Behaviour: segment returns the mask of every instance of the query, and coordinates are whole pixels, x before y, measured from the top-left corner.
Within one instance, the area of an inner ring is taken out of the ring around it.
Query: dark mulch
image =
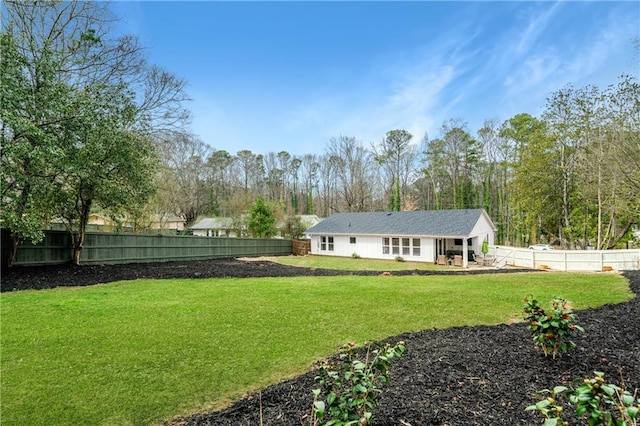
[[[7,270],[1,270],[1,292],[29,289],[42,289],[63,286],[84,286],[123,280],[151,278],[212,278],[235,277],[283,277],[308,276],[362,275],[375,276],[381,273],[373,271],[351,271],[294,267],[268,261],[254,260],[244,260],[233,258],[222,258],[213,260],[123,264],[113,265],[84,265],[78,266],[70,264],[35,266],[16,266]],[[500,273],[508,273],[518,271],[511,269],[479,269],[458,271],[418,270],[392,271],[391,275],[434,275]]]
[[[640,388],[640,299],[636,296],[632,301],[578,312],[579,322],[587,331],[575,337],[577,348],[555,361],[544,357],[533,349],[530,335],[523,324],[492,326],[462,327],[405,334],[391,338],[390,342],[405,340],[408,351],[390,368],[391,383],[384,388],[373,416],[376,425],[527,425],[541,424],[541,416],[523,409],[536,401],[535,391],[589,376],[595,370],[604,372],[608,381],[619,384],[623,378],[627,388]],[[286,267],[269,262],[248,262],[230,259],[212,261],[104,266],[17,268],[2,275],[2,291],[30,288],[43,288],[61,285],[85,285],[124,279],[180,277],[335,275],[342,272]],[[306,425],[313,398],[311,392],[314,386],[314,371],[270,387],[239,401],[224,411],[201,414],[176,420],[173,424],[196,425],[260,425],[260,418],[263,425]],[[634,294],[640,294],[640,270],[624,273]],[[569,417],[571,424],[587,424],[578,421]]]

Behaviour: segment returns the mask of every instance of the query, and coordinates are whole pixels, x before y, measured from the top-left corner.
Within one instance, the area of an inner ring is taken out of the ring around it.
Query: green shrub
[[[377,403],[376,399],[383,385],[389,382],[388,370],[393,360],[400,357],[405,350],[405,344],[401,341],[392,346],[388,344],[383,346],[377,345],[372,349],[372,343],[364,344],[364,351],[352,342],[342,346],[336,358],[323,363],[315,380],[322,387],[313,390],[314,396],[313,412],[314,424],[324,421],[323,426],[342,426],[359,424],[366,425],[372,423],[372,411]],[[357,359],[357,354],[364,352],[364,360]]]
[[[551,309],[547,312],[539,306],[538,302],[531,295],[524,299],[525,303],[524,308],[524,320],[528,322],[527,329],[531,331],[536,349],[541,348],[547,357],[550,353],[554,359],[571,348],[575,347],[575,343],[569,340],[575,331],[585,332],[583,328],[575,324],[577,319],[571,308],[570,304],[564,299],[557,297],[552,300],[551,305]]]
[[[579,417],[586,418],[588,426],[636,426],[638,422],[638,417],[640,402],[637,388],[633,394],[619,386],[605,383],[604,374],[596,371],[594,377],[584,379],[581,385],[574,389],[570,389],[564,386],[558,386],[551,390],[541,390],[539,394],[546,393],[551,394],[537,403],[526,408],[527,411],[538,411],[545,417],[544,426],[568,426],[568,422],[562,419],[564,411],[562,405],[563,395],[567,394],[570,405],[575,406],[576,413]]]

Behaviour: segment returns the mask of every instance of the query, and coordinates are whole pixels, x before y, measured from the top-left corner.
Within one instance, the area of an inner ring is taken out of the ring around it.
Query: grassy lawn
[[[387,260],[339,257],[335,256],[309,255],[305,256],[278,256],[271,259],[276,262],[292,266],[318,268],[346,270],[351,271],[382,271],[413,270],[461,270],[460,267],[437,265],[431,263],[406,261],[400,262],[393,260]]]
[[[87,287],[3,293],[0,299],[1,327],[1,420],[3,425],[146,425],[186,413],[223,406],[246,393],[309,370],[314,361],[329,354],[346,341],[378,340],[404,332],[461,325],[496,324],[510,321],[520,314],[523,297],[531,293],[545,303],[557,294],[566,297],[578,309],[620,302],[633,297],[623,277],[605,274],[527,273],[474,276],[334,277],[239,279],[200,279],[140,280]]]

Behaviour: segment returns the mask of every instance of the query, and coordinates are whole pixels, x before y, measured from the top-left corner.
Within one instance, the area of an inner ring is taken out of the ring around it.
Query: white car
[[[545,251],[550,250],[554,250],[554,249],[551,245],[547,244],[537,244],[529,246],[530,251],[531,250],[540,250]]]

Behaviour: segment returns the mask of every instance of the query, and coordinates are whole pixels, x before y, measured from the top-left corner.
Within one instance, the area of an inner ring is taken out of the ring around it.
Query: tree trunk
[[[79,225],[77,234],[72,233],[73,250],[72,257],[72,261],[74,265],[80,265],[80,260],[81,252],[83,248],[84,238],[85,240],[86,227],[89,219],[89,215],[91,210],[92,200],[90,199],[83,202],[81,208],[81,212],[79,220]]]
[[[619,233],[615,233],[615,229],[612,236],[609,241],[609,245],[608,243],[607,249],[614,249],[617,243],[628,233],[631,228],[633,224],[633,222],[629,222]]]
[[[18,245],[21,239],[19,234],[11,232],[8,241],[8,245],[6,255],[3,261],[3,268],[12,268],[14,264],[17,252]]]
[[[80,265],[80,260],[85,234],[85,221],[81,219],[79,229],[77,234],[72,234],[73,251],[72,254],[72,261],[74,265]]]
[[[82,248],[83,237],[80,236],[80,234],[76,234],[78,235],[73,235],[73,248],[72,261],[74,265],[79,265],[80,263],[80,259]]]

